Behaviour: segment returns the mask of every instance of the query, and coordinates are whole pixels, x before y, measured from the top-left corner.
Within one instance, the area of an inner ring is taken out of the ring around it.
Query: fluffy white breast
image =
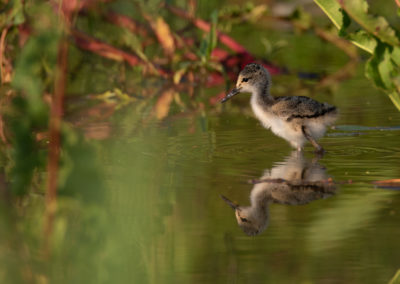
[[[261,122],[265,128],[270,129],[276,135],[283,138],[289,142],[295,147],[302,147],[306,140],[302,133],[300,128],[297,129],[283,118],[280,117],[267,110],[257,103],[257,97],[254,95],[252,95],[251,104],[253,111],[255,115]]]

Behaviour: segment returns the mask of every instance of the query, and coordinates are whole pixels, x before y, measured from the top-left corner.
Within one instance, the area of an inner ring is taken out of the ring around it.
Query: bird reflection
[[[303,205],[315,200],[327,198],[335,194],[336,188],[332,180],[328,178],[325,168],[319,164],[317,157],[310,161],[304,157],[302,152],[294,151],[286,158],[284,162],[279,163],[271,169],[265,170],[264,175],[257,181],[253,181],[254,185],[250,194],[251,206],[241,206],[233,202],[224,196],[221,196],[223,200],[235,210],[235,214],[238,224],[247,235],[256,235],[261,233],[267,228],[269,221],[269,214],[268,205],[271,203],[290,205]]]

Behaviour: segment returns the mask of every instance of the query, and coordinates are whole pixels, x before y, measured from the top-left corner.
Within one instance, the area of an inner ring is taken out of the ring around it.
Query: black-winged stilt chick
[[[246,92],[251,93],[251,105],[254,113],[266,129],[271,129],[273,133],[285,139],[294,147],[300,151],[307,140],[313,145],[318,153],[323,153],[324,149],[316,141],[323,136],[328,126],[334,123],[338,116],[338,112],[335,106],[325,103],[321,103],[305,96],[288,96],[274,97],[270,95],[270,91],[271,80],[270,75],[264,67],[256,63],[252,63],[245,66],[238,76],[236,87],[220,102],[225,102],[236,94]]]

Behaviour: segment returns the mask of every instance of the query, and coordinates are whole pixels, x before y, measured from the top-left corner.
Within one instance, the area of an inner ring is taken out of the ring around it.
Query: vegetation
[[[371,54],[371,58],[367,61],[365,69],[366,76],[378,87],[384,90],[390,98],[395,106],[400,110],[400,39],[400,35],[398,31],[394,29],[384,17],[371,15],[367,1],[363,0],[337,1],[335,0],[315,0],[314,2],[318,4],[339,30],[339,35],[348,40],[358,47]],[[352,25],[353,22],[358,25]],[[400,6],[399,2],[395,2],[399,5]]]

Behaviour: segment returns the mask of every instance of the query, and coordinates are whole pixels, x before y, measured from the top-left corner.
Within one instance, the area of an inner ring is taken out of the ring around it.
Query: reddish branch
[[[211,28],[211,24],[201,19],[193,18],[190,14],[183,10],[175,7],[169,6],[168,5],[168,9],[174,14],[180,17],[190,21],[198,28],[206,32],[209,32]],[[219,32],[217,32],[217,34],[219,41],[236,53],[248,53],[248,52],[244,47],[227,35],[223,33]]]
[[[257,61],[262,64],[269,70],[271,74],[277,74],[286,72],[284,69],[274,65],[264,60],[258,60],[244,47],[236,41],[229,36],[223,33],[217,31],[217,35],[220,42],[233,51],[234,53],[233,55],[229,55],[225,53],[221,53],[222,51],[214,48],[213,54],[225,67],[229,71],[234,71],[235,75],[231,76],[235,76],[237,72],[239,70],[249,63]],[[182,18],[192,22],[196,27],[206,32],[209,32],[211,28],[211,24],[201,19],[196,18],[192,17],[189,13],[181,9],[171,6],[167,6],[170,11],[174,14]],[[220,84],[225,80],[220,76],[214,76],[215,82],[214,84]],[[228,75],[232,75],[229,73],[228,71]],[[238,70],[235,70],[236,67]]]
[[[45,254],[48,254],[49,248],[49,243],[53,230],[53,224],[57,203],[56,199],[57,195],[57,190],[61,140],[61,124],[63,112],[63,104],[66,84],[67,76],[68,43],[68,42],[64,37],[59,43],[58,52],[56,76],[55,82],[54,95],[51,104],[50,129],[49,132],[49,150],[47,166],[48,177],[46,195],[46,217],[44,231]]]
[[[148,23],[161,46],[166,56],[171,59],[173,56],[176,48],[172,32],[171,31],[170,27],[161,16],[154,17],[153,15],[147,13],[141,9],[141,14],[143,17]]]
[[[139,64],[140,60],[137,56],[118,49],[106,43],[100,41],[85,34],[81,32],[76,30],[72,30],[71,33],[74,38],[75,42],[79,48],[90,51],[107,58],[118,61],[125,61],[132,66],[135,66]]]
[[[45,199],[46,203],[46,210],[44,226],[44,251],[46,258],[50,251],[50,242],[53,231],[53,227],[54,219],[57,207],[57,194],[58,178],[61,144],[61,127],[63,112],[63,107],[65,91],[67,80],[68,52],[69,44],[65,33],[69,26],[73,11],[71,5],[79,3],[76,0],[70,1],[62,1],[62,9],[58,11],[58,13],[60,20],[59,24],[65,28],[64,34],[59,42],[57,56],[57,64],[55,73],[54,90],[54,95],[51,102],[50,108],[49,131],[49,145],[48,150],[47,173],[48,173],[47,186]],[[69,3],[70,7],[65,3]]]
[[[4,84],[5,80],[5,72],[3,66],[3,60],[5,48],[5,39],[7,34],[8,28],[6,27],[2,30],[0,40],[0,67],[1,83]]]
[[[134,54],[121,50],[113,46],[96,39],[76,30],[72,30],[71,33],[77,46],[82,49],[95,53],[106,58],[118,61],[125,61],[132,66],[136,66],[141,65],[147,67],[150,73],[164,77],[168,77],[168,72],[156,67],[152,64],[143,60]],[[217,35],[221,43],[222,43],[234,52],[233,56],[222,50],[215,49],[213,52],[213,57],[220,62],[229,70],[239,70],[246,64],[256,61],[256,58],[247,51],[243,46],[227,35],[217,31]],[[106,19],[116,25],[123,27],[136,34],[147,37],[151,28],[145,26],[126,16],[113,12],[106,14]],[[177,47],[184,48],[190,43],[176,36],[174,40],[171,35],[159,34],[169,29],[168,24],[161,20],[162,23],[154,24],[151,27],[161,45],[166,49],[167,45],[164,41],[166,37],[170,41],[172,40]],[[187,12],[175,7],[167,6],[172,13],[193,23],[198,28],[208,33],[211,28],[211,24],[201,19],[194,18]],[[282,69],[267,62],[260,62],[273,74],[282,73]],[[191,60],[197,60],[197,56],[193,53],[187,50],[184,56]],[[211,84],[219,84],[224,81],[221,75],[217,74]],[[142,12],[143,16],[147,19],[150,24],[154,22],[152,16]]]
[[[81,10],[88,10],[97,6],[102,3],[107,3],[112,1],[114,0],[69,0],[67,1],[63,1],[62,4],[62,10],[65,15],[70,15],[73,13],[78,12]],[[58,7],[58,2],[53,2],[55,3],[55,7]],[[67,21],[68,20],[72,17],[67,17]]]
[[[167,75],[166,72],[160,69],[156,69],[154,66],[143,61],[138,57],[132,54],[119,49],[112,46],[97,39],[91,37],[77,30],[71,30],[71,34],[77,46],[82,49],[90,51],[99,55],[106,58],[118,61],[126,61],[129,65],[134,66],[143,65],[148,67],[149,71],[156,74],[164,77]]]
[[[143,24],[138,23],[129,17],[124,15],[115,13],[114,12],[110,12],[106,15],[106,19],[112,23],[116,25],[127,29],[134,34],[142,36],[146,36],[148,32],[148,29],[142,25]]]
[[[1,141],[5,144],[7,143],[7,139],[4,132],[4,124],[2,115],[0,113],[0,137]]]
[[[344,51],[352,60],[357,60],[358,58],[358,53],[356,47],[348,41],[335,35],[335,34],[327,32],[327,31],[318,27],[314,27],[315,34],[320,37],[320,38],[329,42],[335,45],[340,49]]]

